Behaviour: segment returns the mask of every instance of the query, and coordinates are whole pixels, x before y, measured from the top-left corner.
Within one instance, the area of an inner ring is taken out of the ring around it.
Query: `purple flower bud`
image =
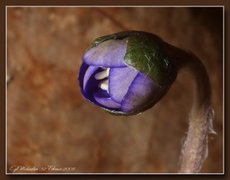
[[[161,52],[154,38],[150,38],[148,33],[136,32],[130,31],[132,32],[124,32],[102,37],[95,40],[91,47],[83,54],[83,62],[80,69],[79,76],[79,81],[82,94],[88,100],[108,111],[112,113],[126,115],[130,115],[139,113],[151,107],[166,93],[175,77],[175,73],[172,69],[171,63]],[[166,80],[168,75],[170,75],[170,81]]]

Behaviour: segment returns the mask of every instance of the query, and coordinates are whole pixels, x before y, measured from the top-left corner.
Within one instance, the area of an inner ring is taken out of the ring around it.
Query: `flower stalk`
[[[182,148],[181,162],[181,166],[178,172],[190,173],[194,173],[199,172],[201,168],[203,163],[208,155],[208,133],[215,133],[212,126],[213,115],[213,111],[210,105],[211,89],[208,75],[204,66],[198,58],[193,55],[192,54],[185,64],[189,69],[194,78],[196,84],[195,85],[193,105],[190,115],[189,120],[189,124],[188,133],[186,139]]]
[[[217,133],[213,130],[213,126],[212,122],[214,117],[214,112],[210,105],[211,91],[210,81],[205,67],[199,59],[193,54],[167,44],[168,53],[177,60],[178,66],[179,64],[179,69],[186,68],[190,72],[193,77],[195,85],[194,87],[193,104],[189,117],[189,125],[187,135],[183,144],[180,159],[180,166],[178,172],[181,173],[196,173],[200,171],[204,162],[208,155],[208,133],[216,134]]]

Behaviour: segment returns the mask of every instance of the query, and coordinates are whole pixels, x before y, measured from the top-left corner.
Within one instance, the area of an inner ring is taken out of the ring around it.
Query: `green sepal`
[[[100,37],[95,39],[90,45],[88,49],[90,49],[97,46],[98,45],[103,42],[109,40],[113,40],[111,39],[116,40],[122,39],[128,36],[127,32],[120,32],[118,33],[113,34]]]
[[[157,83],[161,85],[165,83],[165,79],[167,79],[168,71],[170,65],[170,61],[163,51],[160,45],[161,45],[159,41],[157,39],[153,39],[149,36],[144,34],[140,36],[130,36],[128,39],[127,49],[126,54],[124,58],[126,64],[133,67],[134,68],[152,79]]]
[[[103,110],[112,115],[121,116],[130,116],[130,114],[122,112],[122,111],[111,110],[103,108],[102,107]],[[133,115],[132,113],[131,115]]]
[[[121,32],[115,33],[113,34],[100,37],[96,38],[90,45],[88,49],[90,49],[97,46],[98,45],[103,42],[109,40],[121,40],[127,37],[132,36],[138,36],[142,34],[143,33],[145,32],[135,31],[123,31]]]

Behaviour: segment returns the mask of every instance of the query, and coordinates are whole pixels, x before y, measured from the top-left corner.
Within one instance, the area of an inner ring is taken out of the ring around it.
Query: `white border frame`
[[[169,5],[159,5],[153,6],[139,5],[141,6],[135,5],[129,5],[131,6],[125,5],[126,6],[118,5],[110,5],[112,6],[104,5],[94,5],[96,6],[91,5],[85,6],[87,5],[81,6],[82,5],[76,6],[67,5],[65,6],[41,5],[37,6],[33,5],[29,6],[19,5],[9,5],[5,6],[5,58],[6,56],[5,63],[5,72],[6,72],[5,76],[6,80],[5,89],[5,101],[6,107],[5,116],[6,114],[5,123],[5,175],[224,175],[225,173],[225,119],[225,6],[223,5]],[[96,7],[94,8],[101,7],[132,7],[157,8],[178,7],[178,8],[191,7],[203,8],[204,7],[221,7],[223,11],[223,23],[222,21],[223,35],[223,60],[222,58],[223,64],[223,95],[222,99],[223,103],[223,158],[223,172],[221,173],[83,173],[79,172],[73,173],[8,173],[7,170],[7,58],[7,52],[8,48],[7,43],[7,10],[9,8],[13,8],[15,7],[32,7],[39,8],[52,7],[57,8],[61,7],[70,8],[85,8]]]

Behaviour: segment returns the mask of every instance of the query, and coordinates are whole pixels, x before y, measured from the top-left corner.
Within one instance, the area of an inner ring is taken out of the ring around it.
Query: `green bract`
[[[133,36],[128,39],[128,43],[127,50],[125,57],[125,62],[139,71],[144,74],[155,80],[158,84],[162,84],[164,81],[170,61],[168,59],[164,54],[161,49],[158,43],[152,40],[147,36]]]

